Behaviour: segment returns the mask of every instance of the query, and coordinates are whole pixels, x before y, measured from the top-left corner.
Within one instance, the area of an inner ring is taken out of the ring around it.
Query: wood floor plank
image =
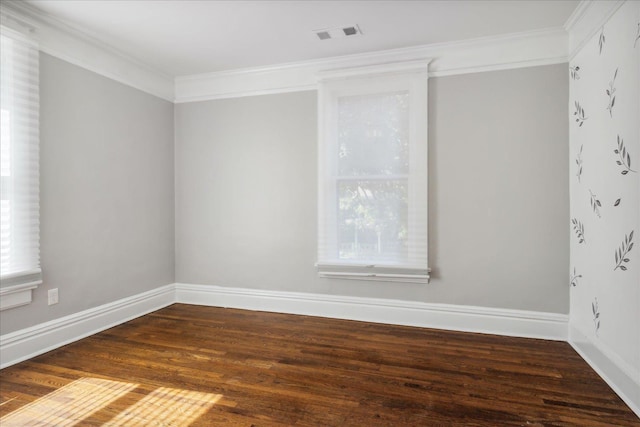
[[[65,425],[65,416],[77,425],[96,426],[105,425],[284,426],[579,426],[583,427],[640,426],[640,420],[567,343],[279,314],[176,304],[0,371],[0,426],[31,418],[37,425]],[[59,409],[61,399],[69,402],[71,410]],[[103,396],[95,390],[105,390],[112,395]]]

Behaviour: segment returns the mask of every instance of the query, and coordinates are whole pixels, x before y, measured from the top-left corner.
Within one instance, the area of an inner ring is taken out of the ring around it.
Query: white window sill
[[[425,267],[399,266],[360,265],[337,263],[332,264],[322,263],[317,263],[318,276],[322,278],[375,281],[428,284],[430,279],[430,269]]]
[[[38,287],[42,282],[40,275],[40,270],[35,271],[31,271],[17,275],[4,276],[2,280],[7,286],[0,286],[0,311],[9,309],[29,304],[32,302],[32,291]]]

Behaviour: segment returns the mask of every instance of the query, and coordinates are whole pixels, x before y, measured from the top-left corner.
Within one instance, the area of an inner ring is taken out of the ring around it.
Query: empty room
[[[640,426],[640,252],[637,243],[640,226],[640,0],[517,0],[383,1],[1,0],[0,426]]]

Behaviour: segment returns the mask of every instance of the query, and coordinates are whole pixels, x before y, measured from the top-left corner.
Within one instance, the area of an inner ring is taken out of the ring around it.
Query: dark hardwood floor
[[[558,426],[640,426],[640,420],[566,343],[298,316],[177,304],[0,371],[0,426],[37,426],[95,425],[128,426]]]

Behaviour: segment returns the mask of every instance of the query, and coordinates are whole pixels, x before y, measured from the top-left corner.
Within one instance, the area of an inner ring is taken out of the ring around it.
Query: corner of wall
[[[637,166],[640,162],[640,129],[637,121],[640,114],[640,3],[633,1],[584,1],[566,26],[570,34],[570,157],[571,255],[570,276],[571,298],[569,343],[640,417],[640,336],[636,326],[640,324],[640,259],[636,242],[640,231],[640,180]]]

